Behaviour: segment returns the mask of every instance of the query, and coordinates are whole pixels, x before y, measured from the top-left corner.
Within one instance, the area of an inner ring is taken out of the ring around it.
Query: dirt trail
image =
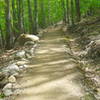
[[[60,32],[56,31],[58,32],[53,32],[45,34],[39,45],[39,47],[37,48],[35,57],[31,60],[29,66],[30,66],[27,70],[27,72],[23,73],[21,78],[19,80],[20,87],[18,88],[22,89],[22,93],[21,94],[17,96],[15,100],[80,100],[80,96],[81,98],[84,94],[84,90],[81,84],[80,78],[81,80],[82,76],[82,75],[76,67],[76,66],[72,61],[72,60],[65,52],[65,47],[63,42],[61,41],[64,37],[64,35],[59,31]]]

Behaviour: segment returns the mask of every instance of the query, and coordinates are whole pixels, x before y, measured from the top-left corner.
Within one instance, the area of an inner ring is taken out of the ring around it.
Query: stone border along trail
[[[85,92],[83,86],[82,88],[81,78],[83,77],[81,73],[77,68],[73,61],[66,53],[66,49],[63,42],[64,36],[63,32],[59,31],[57,31],[53,32],[45,33],[41,41],[40,42],[39,46],[36,50],[36,53],[34,58],[30,60],[30,62],[28,65],[27,71],[22,73],[21,77],[18,79],[19,87],[17,88],[21,89],[21,94],[15,97],[15,100],[80,100],[81,97],[84,96]]]

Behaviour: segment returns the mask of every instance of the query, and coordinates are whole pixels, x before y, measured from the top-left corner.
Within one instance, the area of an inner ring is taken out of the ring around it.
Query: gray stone
[[[13,93],[13,84],[12,83],[8,83],[8,84],[4,86],[3,91],[4,95],[7,96],[11,96]]]
[[[7,67],[8,68],[3,69],[3,72],[7,75],[14,75],[14,74],[19,72],[21,70],[19,68],[16,64],[12,64]]]
[[[25,51],[24,50],[17,52],[15,55],[15,59],[21,59],[25,57]]]

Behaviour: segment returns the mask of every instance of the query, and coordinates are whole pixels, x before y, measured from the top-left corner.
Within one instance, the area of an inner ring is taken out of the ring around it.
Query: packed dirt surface
[[[78,70],[76,65],[74,64],[73,59],[66,54],[66,48],[64,43],[63,40],[65,36],[64,35],[61,31],[55,31],[57,32],[52,32],[46,33],[44,34],[42,40],[41,40],[39,45],[36,50],[35,57],[32,59],[31,59],[29,64],[27,65],[29,66],[25,72],[21,74],[21,76],[18,80],[19,87],[17,88],[21,89],[21,91],[20,95],[16,96],[15,99],[16,100],[80,100],[81,97],[84,96],[85,92],[83,87],[82,86],[81,80],[83,77],[83,76],[79,70]]]

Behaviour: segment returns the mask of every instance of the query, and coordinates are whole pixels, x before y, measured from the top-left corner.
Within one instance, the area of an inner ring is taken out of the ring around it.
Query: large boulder
[[[35,35],[25,34],[21,34],[18,39],[17,41],[20,46],[24,46],[25,43],[29,41],[32,41],[34,43],[35,42],[39,42],[39,37]]]

